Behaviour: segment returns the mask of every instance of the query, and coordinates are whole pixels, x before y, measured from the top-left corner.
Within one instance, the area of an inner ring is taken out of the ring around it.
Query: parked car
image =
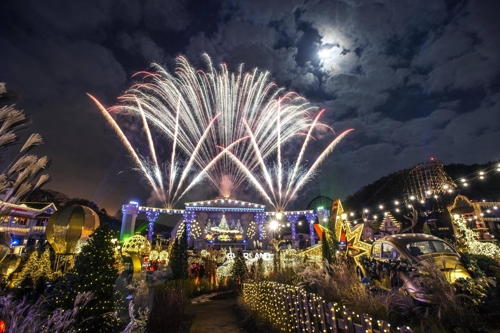
[[[459,278],[470,278],[470,275],[460,260],[460,255],[451,245],[439,238],[428,234],[397,234],[384,237],[374,242],[369,257],[374,264],[390,263],[392,267],[402,263],[405,268],[407,262],[413,268],[424,260],[428,262],[433,263],[440,269],[450,283],[452,283]],[[417,301],[427,303],[432,303],[432,294],[419,279],[418,271],[407,269],[397,269],[390,276],[391,287],[395,288],[399,288]],[[377,278],[377,276],[361,265],[356,267],[357,273],[360,279],[366,278],[370,279]]]

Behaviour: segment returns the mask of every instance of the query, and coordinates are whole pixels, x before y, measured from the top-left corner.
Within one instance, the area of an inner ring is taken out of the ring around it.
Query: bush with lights
[[[245,259],[243,253],[241,249],[238,249],[235,256],[231,271],[231,276],[234,281],[240,285],[241,284],[248,278],[248,270]]]
[[[54,274],[52,271],[52,265],[50,259],[50,246],[46,245],[44,249],[39,249],[42,251],[35,250],[31,253],[28,260],[22,269],[15,283],[29,288],[33,288],[36,286],[44,286],[45,282],[53,280]],[[40,292],[43,293],[44,288],[40,288]]]
[[[54,305],[63,309],[71,309],[78,294],[89,292],[93,294],[93,298],[82,312],[81,318],[87,318],[92,317],[92,319],[78,324],[81,332],[113,332],[118,323],[115,315],[118,310],[123,310],[122,298],[114,292],[115,286],[115,282],[118,276],[118,272],[116,268],[116,260],[114,254],[114,245],[112,242],[113,235],[107,226],[101,226],[96,229],[82,249],[80,253],[75,259],[75,264],[73,268],[65,274],[61,280],[56,284],[51,295],[51,299]]]

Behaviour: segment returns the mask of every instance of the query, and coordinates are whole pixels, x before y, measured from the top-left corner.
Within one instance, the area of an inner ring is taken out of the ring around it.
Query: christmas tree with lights
[[[220,221],[218,228],[222,231],[229,231],[230,229],[228,223],[227,225],[227,221],[225,215],[223,215],[221,219],[221,223]]]
[[[118,322],[114,315],[121,305],[120,297],[114,293],[115,282],[118,276],[117,266],[111,232],[107,226],[99,226],[89,238],[88,242],[83,246],[80,253],[75,259],[75,264],[73,268],[65,274],[55,287],[51,297],[54,303],[55,307],[60,307],[64,309],[72,309],[77,295],[87,292],[93,293],[92,299],[80,314],[80,318],[93,318],[79,323],[80,332],[113,332]]]
[[[232,268],[231,275],[234,281],[238,283],[239,284],[243,283],[248,277],[248,270],[245,259],[243,253],[241,249],[238,249],[235,256]]]
[[[28,260],[21,271],[17,279],[18,284],[32,288],[37,285],[42,284],[53,279],[54,274],[51,268],[50,253],[50,246],[46,245],[44,249],[40,252],[36,250],[31,253]]]

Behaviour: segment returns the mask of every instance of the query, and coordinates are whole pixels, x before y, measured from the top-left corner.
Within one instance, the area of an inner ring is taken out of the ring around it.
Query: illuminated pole
[[[148,228],[148,239],[151,243],[153,239],[154,228],[154,224],[156,221],[159,215],[159,211],[155,209],[154,210],[150,210],[146,211],[146,216],[149,223]]]
[[[296,226],[299,216],[297,213],[287,213],[286,215],[287,219],[290,223],[291,231],[291,235],[292,241],[295,241],[296,239]]]
[[[185,220],[187,237],[189,244],[191,233],[191,227],[193,222],[194,222],[196,215],[197,214],[193,211],[186,211],[188,210],[184,211],[183,216]]]
[[[311,246],[315,245],[314,228],[314,223],[316,218],[316,214],[312,211],[305,213],[305,215],[306,219],[309,224],[310,232],[310,240]]]
[[[263,226],[266,218],[266,215],[263,213],[256,213],[254,216],[255,222],[257,223],[258,229],[258,240],[261,241],[262,241],[263,230]]]

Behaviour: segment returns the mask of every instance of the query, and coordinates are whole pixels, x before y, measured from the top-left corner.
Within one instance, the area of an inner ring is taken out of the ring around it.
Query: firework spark
[[[319,119],[323,112],[321,111],[311,124],[298,155],[294,163],[290,164],[282,159],[282,142],[280,138],[280,131],[276,132],[276,141],[279,143],[276,148],[276,161],[265,164],[264,156],[250,126],[245,122],[247,131],[250,136],[253,149],[258,163],[258,167],[249,168],[237,155],[228,150],[227,154],[237,167],[244,173],[246,177],[256,190],[273,206],[276,211],[281,212],[285,211],[286,207],[296,196],[298,191],[314,177],[319,166],[345,136],[354,129],[349,129],[343,132],[339,135],[329,144],[309,167],[303,161],[305,152],[314,130],[319,126],[323,126],[323,124],[319,123]],[[281,111],[276,114],[276,122],[278,129],[281,122]]]
[[[183,164],[176,156],[176,148],[177,138],[174,134],[171,157],[171,162],[167,163],[159,164],[157,159],[155,146],[153,141],[148,123],[144,114],[142,115],[144,130],[147,137],[149,150],[147,157],[137,153],[124,133],[109,113],[96,98],[88,94],[91,99],[95,102],[101,112],[111,125],[120,139],[124,144],[137,166],[136,170],[140,172],[149,183],[153,189],[157,197],[162,203],[164,207],[170,209],[195,185],[201,181],[213,165],[226,154],[227,150],[238,144],[240,140],[235,141],[233,144],[221,150],[189,183],[185,180],[194,172],[193,168],[194,160],[200,148],[202,143],[205,139],[217,116],[210,122],[206,130],[195,147],[187,162]],[[180,169],[182,172],[178,178]],[[169,185],[166,189],[164,184]]]
[[[224,150],[232,144],[232,152],[250,171],[259,165],[259,159],[252,151],[252,146],[257,145],[262,159],[275,151],[277,147],[311,127],[310,111],[317,110],[295,92],[286,92],[269,81],[269,72],[261,72],[256,69],[249,73],[244,73],[242,65],[236,73],[231,73],[223,63],[217,71],[213,66],[209,57],[204,55],[207,71],[198,70],[191,66],[185,57],[180,56],[176,60],[176,68],[172,75],[165,68],[157,64],[152,64],[153,72],[141,72],[136,75],[142,76],[142,82],[135,84],[123,95],[119,98],[121,104],[109,110],[117,109],[122,112],[129,112],[144,118],[143,123],[149,123],[156,129],[174,142],[169,166],[175,165],[176,147],[190,158],[190,167],[184,170],[191,170],[192,164],[205,171],[207,165],[212,165],[205,175],[219,190],[223,196],[229,196],[231,190],[243,183],[247,173],[233,163],[233,158],[224,153],[221,157],[221,146]],[[248,135],[247,127],[251,128],[252,140],[240,140]],[[278,112],[281,116],[278,126],[274,121]],[[170,182],[165,190],[173,189]],[[150,148],[150,152],[154,156],[154,151]],[[146,133],[149,141],[151,135]],[[152,155],[151,160],[157,164]],[[277,143],[276,132],[279,138]]]

